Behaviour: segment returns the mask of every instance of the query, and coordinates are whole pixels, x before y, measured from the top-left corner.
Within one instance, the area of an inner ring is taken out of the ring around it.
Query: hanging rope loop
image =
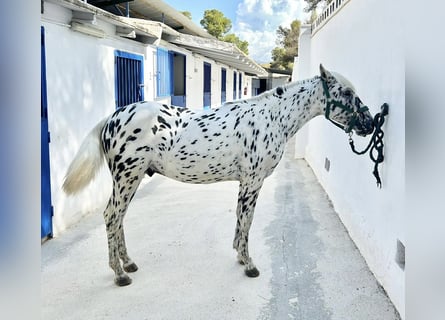
[[[375,115],[373,120],[375,129],[373,134],[366,148],[361,151],[357,151],[355,148],[354,142],[352,138],[352,132],[349,133],[349,143],[353,152],[359,155],[364,154],[369,151],[370,158],[374,163],[374,168],[373,173],[376,180],[377,185],[380,189],[382,184],[378,169],[378,165],[384,161],[384,152],[383,154],[384,143],[383,141],[384,133],[382,129],[385,119],[388,114],[389,107],[387,103],[384,103],[381,107],[381,111]]]

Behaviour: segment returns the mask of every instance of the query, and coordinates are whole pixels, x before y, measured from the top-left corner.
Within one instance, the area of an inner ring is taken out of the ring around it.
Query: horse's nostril
[[[372,122],[367,128],[366,133],[367,134],[371,134],[374,130],[374,126]]]

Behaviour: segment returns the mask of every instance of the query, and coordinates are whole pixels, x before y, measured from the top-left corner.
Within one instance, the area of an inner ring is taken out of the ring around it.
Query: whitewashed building
[[[135,0],[119,6],[118,1],[43,0],[41,9],[42,59],[42,238],[59,233],[89,213],[103,208],[111,191],[111,179],[104,169],[97,182],[92,185],[75,199],[66,197],[60,189],[66,169],[85,136],[99,120],[113,112],[116,108],[139,100],[153,100],[194,109],[210,108],[220,105],[222,102],[251,97],[252,79],[258,76],[266,76],[267,72],[232,44],[218,41],[183,15],[160,0]]]
[[[381,105],[385,102],[389,104],[389,113],[384,126],[384,161],[380,166],[380,175],[382,179],[382,189],[377,188],[375,179],[372,174],[373,164],[368,155],[358,156],[350,151],[347,135],[322,117],[318,117],[307,124],[296,136],[296,157],[306,159],[329,196],[342,221],[376,278],[386,291],[403,318],[405,317],[405,213],[405,83],[402,18],[397,3],[382,0],[364,1],[334,0],[320,15],[313,25],[302,26],[299,42],[299,57],[296,59],[294,77],[302,79],[318,75],[320,62],[328,69],[339,72],[351,81],[363,102],[368,105],[372,114],[380,112]],[[354,136],[356,145],[360,150],[365,146],[369,139]]]

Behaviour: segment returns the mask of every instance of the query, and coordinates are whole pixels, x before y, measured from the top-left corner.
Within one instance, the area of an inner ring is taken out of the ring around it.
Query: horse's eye
[[[343,93],[344,97],[349,98],[351,98],[353,94],[353,93],[350,89],[346,89]]]

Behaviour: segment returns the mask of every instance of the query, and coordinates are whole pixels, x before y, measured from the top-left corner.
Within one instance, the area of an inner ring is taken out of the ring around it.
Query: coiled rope
[[[369,155],[371,159],[374,163],[374,167],[373,174],[376,179],[377,187],[381,188],[382,184],[378,169],[378,165],[384,161],[384,156],[383,152],[384,144],[383,140],[384,134],[382,127],[385,120],[385,116],[387,116],[389,107],[387,103],[384,103],[381,107],[381,111],[375,115],[373,120],[375,129],[368,145],[363,151],[358,151],[355,149],[354,142],[352,139],[352,132],[350,132],[349,137],[349,143],[353,152],[359,155],[361,155],[369,151]]]

